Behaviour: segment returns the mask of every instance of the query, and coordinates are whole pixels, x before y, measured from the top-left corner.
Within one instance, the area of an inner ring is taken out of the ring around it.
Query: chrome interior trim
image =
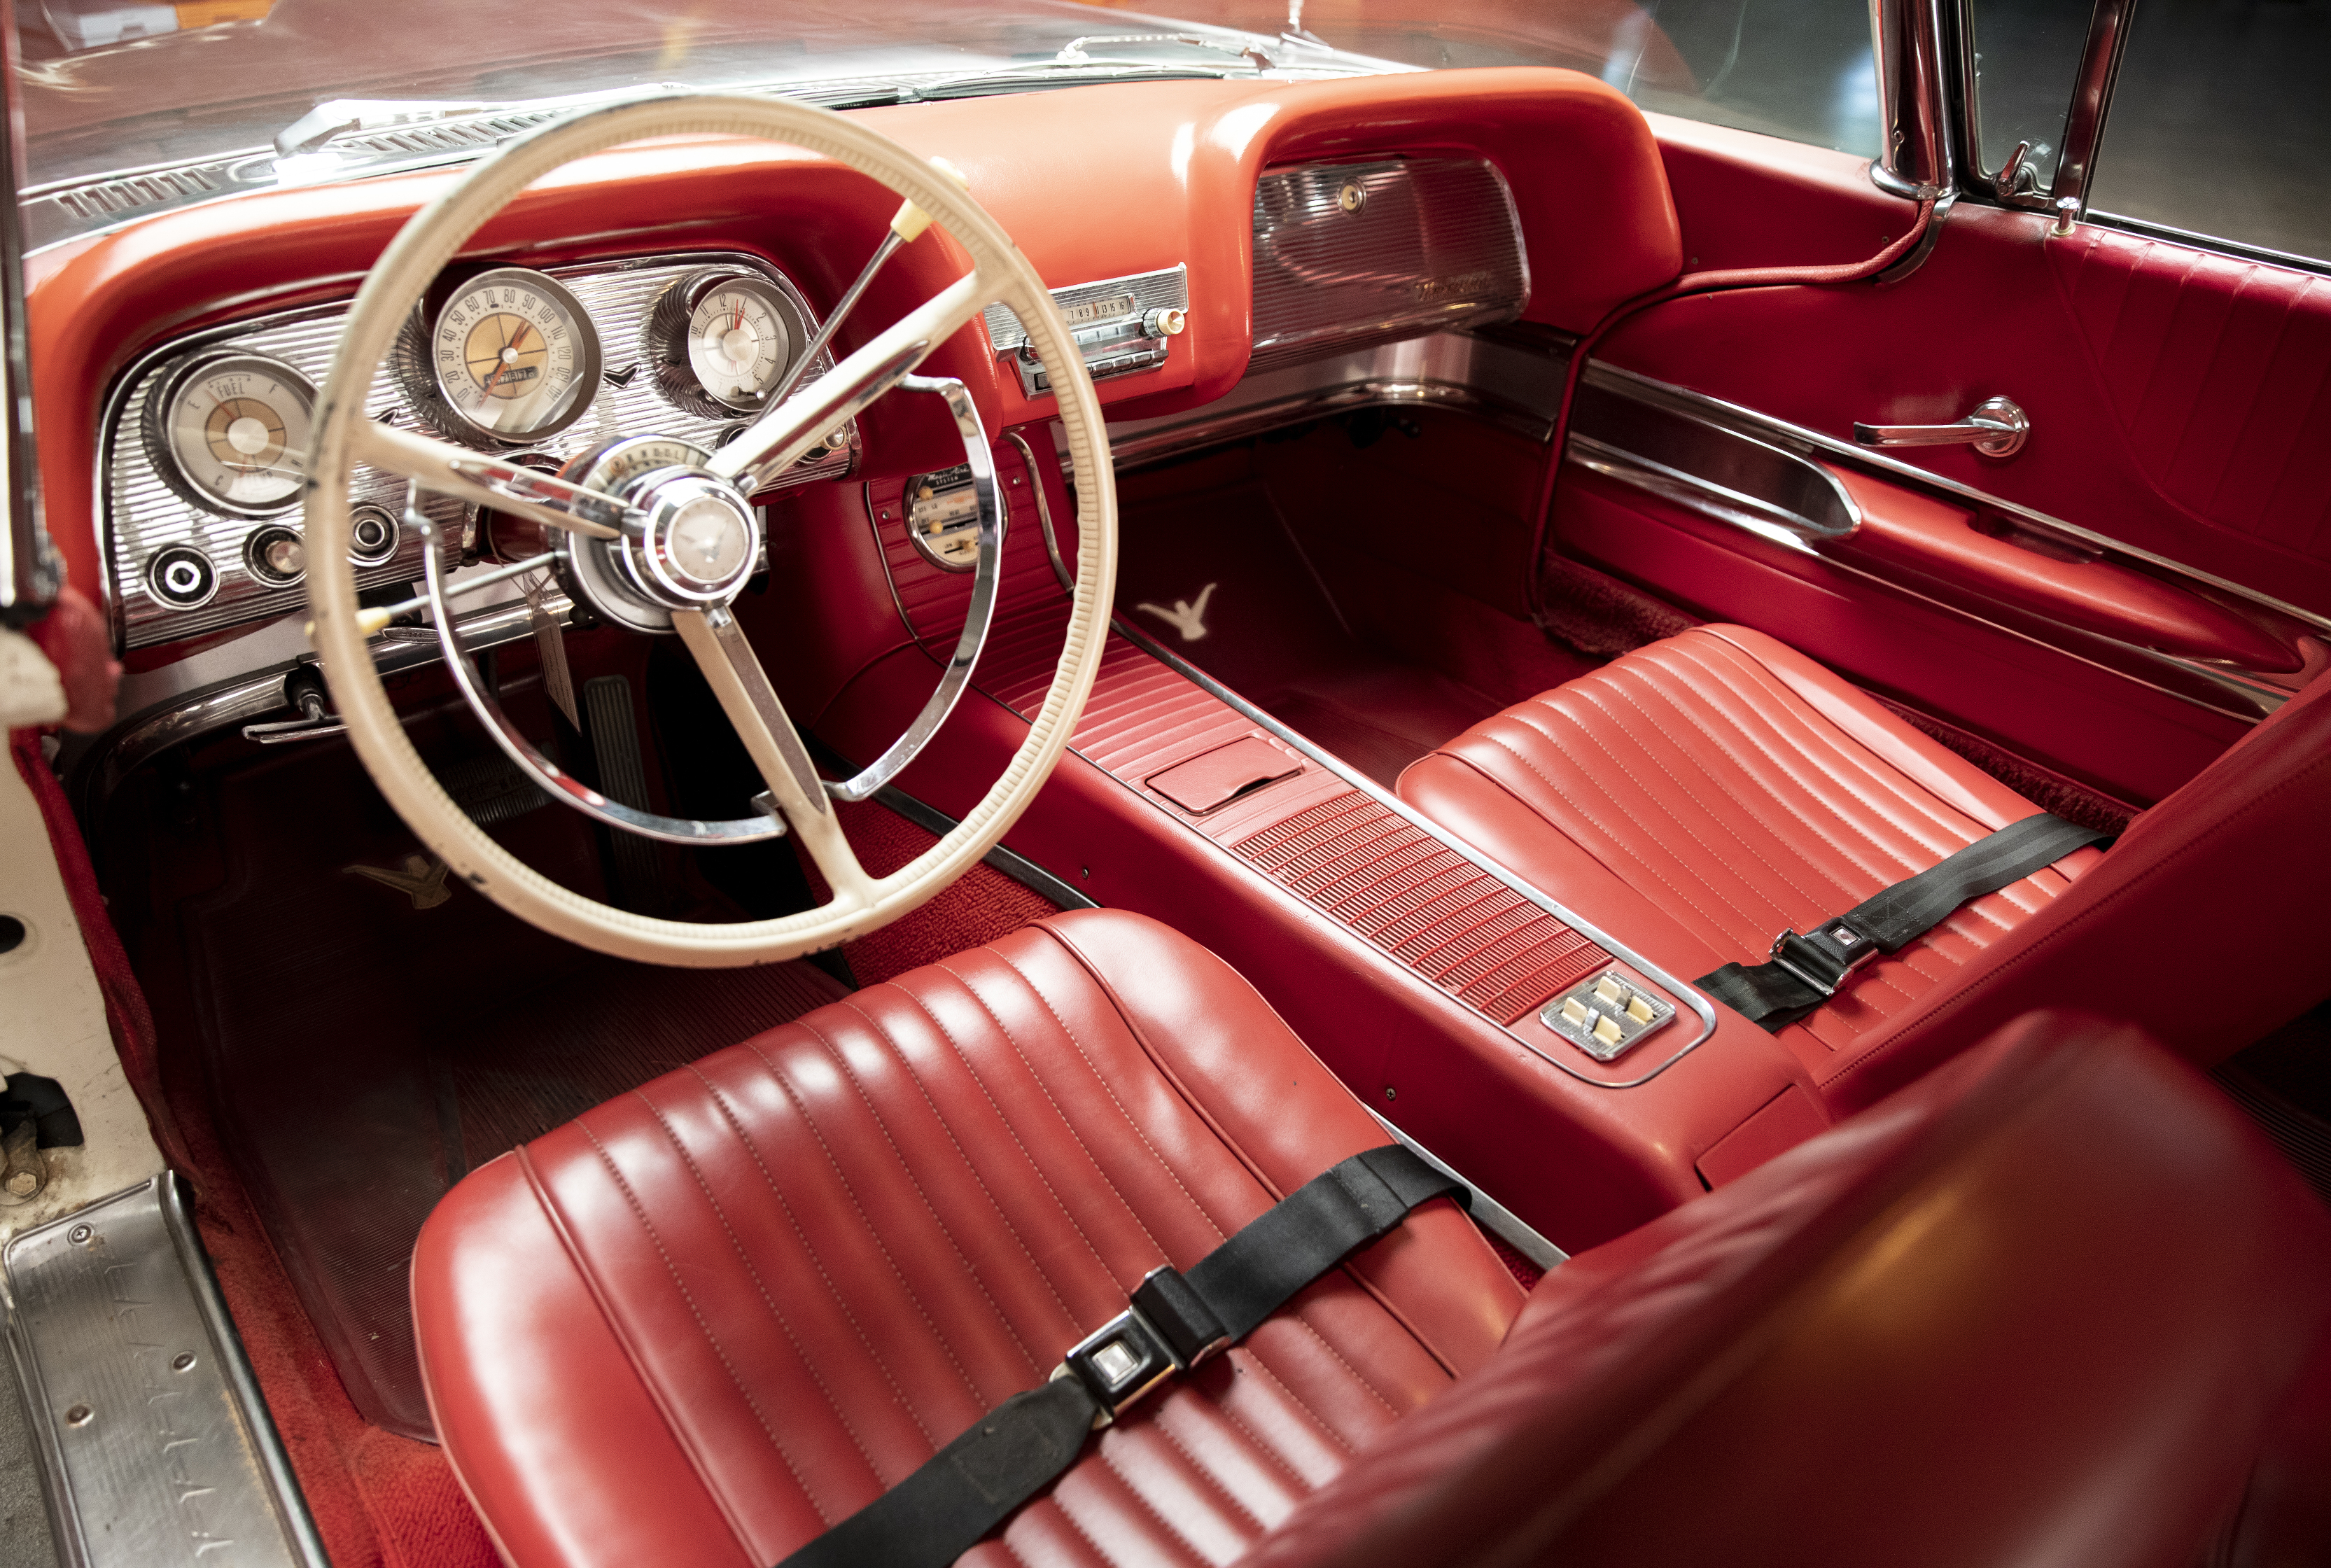
[[[38,1453],[57,1546],[76,1568],[191,1568],[213,1561],[325,1568],[328,1560],[172,1173],[166,1172],[13,1239],[0,1256],[11,1307],[6,1334]]]
[[[1712,396],[1597,361],[1585,373],[1584,383],[1659,402],[1713,423],[1730,425],[1783,446],[1796,446],[1803,455],[1837,456],[1932,489],[1937,489],[2095,548],[2144,562],[2164,572],[2250,601],[2274,613],[2301,621],[2331,636],[2331,616],[2317,614],[2255,590],[1887,455]]]
[[[1050,565],[1056,579],[1064,591],[1073,594],[1074,578],[1061,554],[1047,497],[1032,447],[1017,430],[1006,429],[1002,438],[1013,447],[1022,460],[1023,475],[1032,492],[1032,499]],[[900,605],[901,619],[906,618]],[[896,601],[895,584],[892,591]]]
[[[1529,297],[1529,271],[1516,205],[1504,176],[1487,159],[1441,157],[1302,164],[1268,171],[1258,179],[1252,206],[1251,368],[1265,369],[1342,347],[1512,319]]]
[[[1494,339],[1453,333],[1435,333],[1251,374],[1224,395],[1187,413],[1144,420],[1114,422],[1108,426],[1113,462],[1121,468],[1374,404],[1441,404],[1463,407],[1541,442],[1552,429],[1552,394],[1559,394],[1559,364],[1549,390],[1544,356]]]
[[[2126,43],[2135,0],[2096,0],[2065,126],[2061,153],[2049,195],[2056,203],[2069,199],[2079,204],[2070,213],[2075,222],[2085,210],[2096,157]]]
[[[1822,462],[1834,458],[1979,507],[2066,541],[2241,600],[2331,637],[2330,618],[1856,444],[1597,360],[1585,372],[1568,460],[1803,555],[1820,540],[1849,538],[1860,523],[1859,508]],[[1534,346],[1499,337],[1442,334],[1332,356],[1248,377],[1222,398],[1187,413],[1111,425],[1112,458],[1123,469],[1368,405],[1427,404],[1458,409],[1541,442],[1548,437],[1567,345]],[[2091,647],[2120,650],[2121,663],[2108,662],[1999,622],[1965,603],[1945,601],[1832,556],[1830,564],[2196,706],[2252,722],[2288,699],[2290,689],[2227,669],[2090,633]],[[1668,423],[1646,417],[1651,410],[1675,416]]]
[[[1119,468],[1374,404],[1432,404],[1460,408],[1533,441],[1548,439],[1563,363],[1504,341],[1439,333],[1250,377],[1227,395],[1189,414],[1111,425],[1111,456]],[[1833,475],[1795,453],[1679,407],[1597,383],[1591,371],[1578,407],[1570,456],[1625,481],[1783,543],[1851,537],[1861,523],[1859,508]]]
[[[1547,894],[1412,808],[1369,778],[1147,636],[1142,630],[1113,616],[1114,632],[1573,929],[1584,935],[1692,1010],[1700,1022],[1699,1031],[1641,1076],[1620,1083],[1591,1077],[1543,1050],[1489,1015],[1436,988],[1434,993],[1484,1020],[1556,1068],[1597,1088],[1631,1088],[1650,1081],[1705,1041],[1717,1029],[1714,1006],[1698,991],[1550,898]],[[1385,955],[1388,961],[1413,974],[1399,960]]]
[[[156,703],[119,723],[87,748],[70,768],[81,781],[85,806],[106,799],[136,767],[172,746],[214,730],[286,709],[285,679],[295,670],[317,662],[315,654],[306,653],[247,672],[235,674]],[[474,651],[534,637],[532,613],[525,600],[513,600],[488,606],[460,618],[461,641]],[[441,657],[434,633],[424,628],[391,627],[369,640],[376,668],[385,675],[437,662]],[[554,589],[546,599],[546,609],[563,624],[571,615],[572,603]]]
[[[101,411],[95,476],[100,550],[117,648],[159,645],[207,632],[270,619],[305,606],[304,588],[263,583],[247,570],[243,546],[250,532],[276,525],[303,531],[296,507],[266,520],[228,516],[187,502],[164,481],[147,451],[142,430],[146,399],[160,388],[163,374],[190,353],[223,346],[281,360],[319,385],[337,349],[347,300],[252,317],[170,340],[141,354],[110,385]],[[575,423],[532,447],[499,455],[560,460],[628,432],[655,432],[714,450],[742,416],[710,418],[678,408],[660,388],[644,339],[649,317],[665,288],[708,268],[740,269],[769,280],[813,325],[819,319],[794,285],[765,260],[741,252],[708,250],[552,267],[547,272],[579,297],[603,345],[604,370],[588,409]],[[144,586],[143,565],[157,550],[176,543],[201,548],[217,573],[218,588],[204,606],[181,611],[153,599]],[[409,528],[392,558],[357,569],[360,589],[410,583],[421,578],[420,542]],[[415,418],[391,356],[377,371],[366,404],[377,419]],[[849,448],[832,448],[772,482],[788,486],[846,472],[857,462],[855,427]],[[351,495],[399,517],[404,509],[405,482],[396,476],[366,470]],[[465,534],[465,508],[452,498],[431,495],[422,508],[454,540]]]
[[[825,792],[840,802],[862,801],[890,783],[919,754],[951,713],[968,687],[990,629],[998,596],[1001,551],[1005,541],[1006,519],[994,465],[993,451],[974,399],[959,379],[909,375],[899,383],[903,390],[938,395],[947,403],[963,444],[977,508],[980,550],[964,625],[932,696],[903,732],[882,755],[846,782],[824,784]],[[804,781],[804,789],[814,795],[817,780]]]
[[[20,85],[12,68],[0,87],[0,627],[27,623],[45,613],[62,584],[58,563],[43,526],[40,502],[40,473],[33,433],[34,407],[27,353],[28,329],[24,295],[24,231],[15,174],[22,166]],[[14,65],[13,46],[5,59]]]
[[[1936,199],[1955,185],[1951,126],[1943,71],[1942,23],[1939,0],[1872,0],[1870,10],[1873,50],[1879,99],[1881,155],[1870,166],[1871,180],[1891,195],[1921,199]]]
[[[1371,1106],[1365,1108],[1389,1134],[1432,1168],[1465,1184],[1470,1197],[1466,1212],[1481,1228],[1508,1245],[1540,1269],[1550,1270],[1569,1259],[1568,1254],[1490,1196],[1479,1184],[1441,1159]]]

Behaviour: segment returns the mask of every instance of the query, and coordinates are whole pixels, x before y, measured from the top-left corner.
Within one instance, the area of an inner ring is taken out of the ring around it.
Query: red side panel
[[[2046,246],[2051,273],[2139,470],[2173,502],[2215,527],[2318,563],[2331,558],[2331,280],[2096,228]]]
[[[1663,305],[1622,326],[1604,346],[1611,361],[1850,441],[1853,423],[1949,423],[1988,397],[2009,396],[2030,413],[2033,433],[2021,454],[1997,461],[1963,446],[1907,449],[1896,454],[1922,468],[2320,613],[2331,611],[2331,474],[2317,458],[2331,444],[2331,284],[2306,274],[2081,228],[2072,238],[2050,239],[2046,217],[1959,203],[1923,265],[1895,285],[1754,290]],[[1909,206],[1873,189],[1862,161],[1749,133],[1653,117],[1678,201],[1688,266],[1832,261],[1866,252],[1908,221]]]

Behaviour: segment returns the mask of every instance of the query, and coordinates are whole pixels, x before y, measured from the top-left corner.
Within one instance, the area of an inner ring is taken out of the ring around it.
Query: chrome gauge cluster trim
[[[118,647],[128,649],[175,641],[214,630],[273,619],[304,607],[304,589],[296,583],[272,583],[249,569],[246,549],[255,521],[195,505],[166,482],[145,438],[147,401],[192,356],[219,352],[265,356],[317,384],[327,374],[347,309],[343,302],[248,320],[182,338],[144,355],[114,384],[102,413],[97,477],[110,606]],[[666,289],[709,268],[751,272],[789,290],[780,272],[756,256],[703,252],[547,269],[588,313],[608,354],[586,409],[557,433],[528,448],[526,453],[556,463],[626,432],[652,431],[716,449],[740,416],[709,417],[676,405],[663,392],[642,343],[648,318]],[[158,552],[176,546],[200,553],[216,575],[216,587],[200,605],[178,608],[148,591],[147,566]],[[359,565],[358,587],[402,586],[423,576],[418,532],[405,529],[387,558]],[[857,434],[852,425],[844,446],[816,448],[774,484],[789,486],[848,472],[857,459]],[[417,418],[392,366],[382,366],[366,405],[375,418],[409,425]],[[393,475],[365,470],[352,494],[394,518],[403,511],[405,485]],[[433,494],[423,508],[454,548],[465,542],[469,520],[460,502]],[[274,522],[298,527],[294,511]]]

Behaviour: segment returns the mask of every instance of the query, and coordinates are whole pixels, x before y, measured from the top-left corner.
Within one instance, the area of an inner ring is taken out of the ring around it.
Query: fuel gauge
[[[165,481],[188,501],[211,511],[247,517],[272,516],[295,505],[302,487],[315,394],[312,385],[292,367],[262,355],[224,353],[196,356],[167,375],[146,405],[145,435],[149,455]]]
[[[718,269],[692,274],[673,285],[658,301],[647,324],[648,351],[656,366],[659,386],[675,406],[701,417],[723,419],[760,411],[811,336],[806,312],[795,298],[767,277],[740,270]]]

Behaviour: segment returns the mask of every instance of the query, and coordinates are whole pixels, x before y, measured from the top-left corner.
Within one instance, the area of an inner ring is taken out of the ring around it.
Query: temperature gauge
[[[263,356],[228,353],[196,356],[170,374],[147,405],[145,433],[149,454],[163,479],[186,500],[211,510],[252,518],[279,513],[296,504],[302,488],[315,394],[311,384],[287,365]]]
[[[721,419],[760,411],[812,334],[805,309],[790,292],[767,277],[741,271],[724,269],[696,273],[677,282],[660,298],[647,325],[648,352],[657,366],[658,385],[676,407],[702,417]]]

